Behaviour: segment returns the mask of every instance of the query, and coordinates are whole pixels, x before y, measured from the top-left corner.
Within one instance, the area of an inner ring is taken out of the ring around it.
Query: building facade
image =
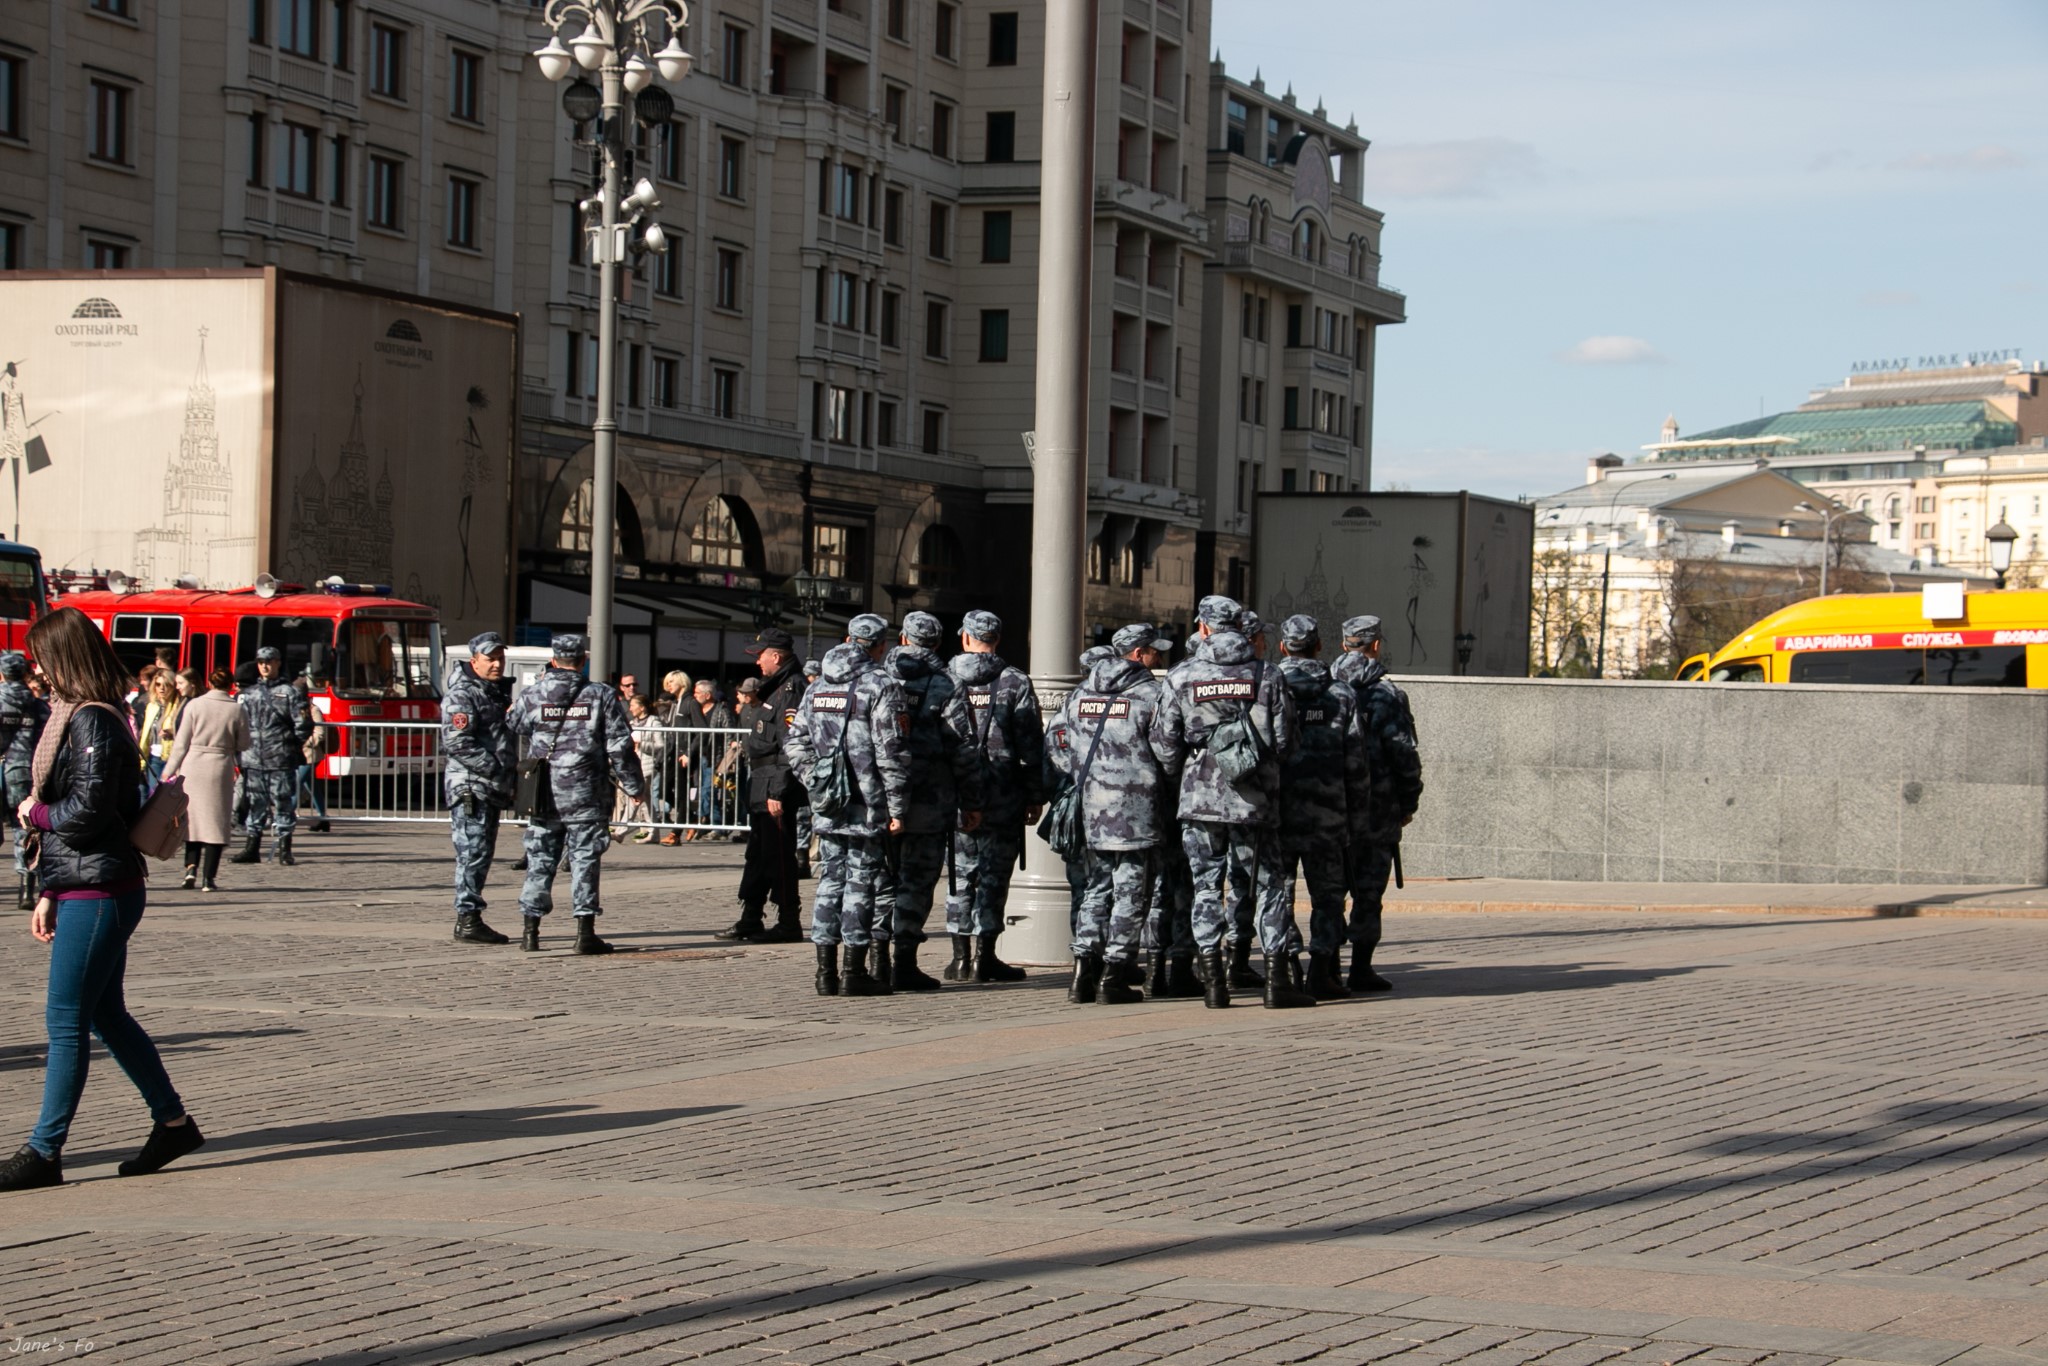
[[[797,619],[787,580],[807,568],[831,581],[825,628],[859,610],[957,612],[987,601],[1021,624],[1027,599],[1030,471],[1024,436],[1033,424],[1043,6],[975,0],[701,0],[685,37],[698,63],[662,116],[634,124],[635,173],[655,183],[671,250],[631,270],[621,292],[619,522],[624,660],[631,666],[735,664],[736,641],[768,614]],[[272,265],[517,314],[522,318],[520,509],[521,618],[537,630],[580,618],[589,547],[599,281],[581,232],[594,158],[529,56],[547,34],[528,4],[437,0],[52,0],[0,35],[0,268],[97,270]],[[1234,585],[1256,488],[1363,487],[1369,476],[1374,335],[1404,304],[1378,284],[1381,218],[1361,202],[1364,139],[1209,66],[1209,0],[1109,0],[1100,29],[1087,620],[1100,627],[1139,617],[1184,623],[1201,593]]]

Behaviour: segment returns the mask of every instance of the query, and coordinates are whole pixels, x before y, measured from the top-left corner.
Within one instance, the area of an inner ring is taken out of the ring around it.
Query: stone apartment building
[[[671,250],[632,273],[621,297],[620,654],[629,667],[718,665],[768,613],[797,619],[787,579],[806,567],[833,581],[820,636],[856,610],[959,612],[977,602],[1024,620],[1033,407],[1042,6],[1005,0],[701,0],[685,38],[698,60],[667,119],[635,128],[636,172],[656,183]],[[0,38],[0,268],[93,270],[272,265],[521,315],[523,329],[521,511],[521,619],[539,628],[580,619],[589,546],[599,273],[586,262],[578,220],[593,162],[529,55],[546,37],[537,8],[474,0],[41,0]],[[1139,617],[1184,624],[1202,592],[1244,587],[1255,492],[1367,486],[1376,328],[1403,318],[1403,299],[1378,285],[1381,217],[1362,203],[1364,137],[1209,64],[1209,0],[1105,0],[1100,37],[1088,620],[1100,627]]]

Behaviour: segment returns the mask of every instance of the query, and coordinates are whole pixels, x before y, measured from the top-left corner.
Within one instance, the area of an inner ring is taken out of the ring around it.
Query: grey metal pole
[[[1093,181],[1099,0],[1048,0],[1043,107],[1030,636],[1030,670],[1043,707],[1050,713],[1076,681],[1082,641],[1082,585],[1085,580],[1094,208]],[[1051,964],[1068,962],[1071,938],[1070,892],[1064,865],[1028,830],[1024,868],[1013,882],[1003,953],[1013,962]]]
[[[1824,516],[1822,551],[1819,580],[1819,595],[1825,599],[1828,592],[1829,553],[1833,518]]]
[[[623,71],[616,48],[607,56],[602,69],[604,186],[602,191],[601,230],[597,244],[600,267],[600,309],[596,415],[593,426],[594,450],[589,629],[591,678],[608,681],[613,661],[613,597],[615,581],[614,547],[616,506],[616,357],[618,256],[616,231],[621,185],[616,140],[619,136],[618,121],[624,108]]]
[[[1599,632],[1594,674],[1596,678],[1604,679],[1604,658],[1607,627],[1609,591],[1611,576],[1612,534],[1610,530],[1608,547],[1604,555],[1601,588]]]

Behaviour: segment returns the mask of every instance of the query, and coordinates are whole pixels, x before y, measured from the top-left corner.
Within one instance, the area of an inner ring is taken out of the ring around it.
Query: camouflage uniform
[[[1044,725],[1036,694],[1027,676],[994,653],[961,653],[950,662],[949,672],[966,696],[973,713],[972,751],[979,764],[983,800],[981,828],[956,835],[957,888],[947,901],[947,931],[955,935],[996,936],[1004,929],[1009,887],[1021,853],[1025,812],[1044,803]]]
[[[242,687],[236,697],[250,728],[251,744],[238,758],[250,806],[247,827],[251,841],[258,840],[267,822],[280,841],[280,858],[289,853],[287,842],[296,828],[297,770],[304,761],[303,746],[312,735],[313,724],[306,699],[288,680],[280,677],[265,681],[260,679]],[[266,647],[258,659],[277,652]]]
[[[457,914],[479,914],[487,907],[482,891],[495,850],[502,812],[513,802],[516,780],[516,741],[506,722],[511,688],[510,679],[486,680],[477,676],[469,660],[459,658],[449,665],[442,701],[442,753],[445,761],[444,796],[450,811],[451,834],[456,856],[455,903]]]
[[[1415,813],[1423,787],[1414,722],[1405,693],[1387,677],[1383,664],[1361,652],[1351,652],[1339,660],[1332,673],[1349,682],[1357,699],[1371,769],[1370,796],[1365,812],[1356,812],[1351,826],[1349,879],[1352,901],[1350,941],[1367,963],[1382,937],[1383,900],[1407,819]],[[1347,642],[1352,636],[1351,622],[1346,624]]]
[[[4,789],[5,824],[13,828],[13,857],[15,874],[24,881],[33,873],[27,858],[27,830],[20,823],[15,812],[30,793],[33,753],[51,712],[48,704],[27,687],[27,658],[13,651],[0,657],[0,789]]]
[[[981,809],[980,768],[973,755],[974,720],[971,708],[937,655],[922,644],[901,646],[891,652],[884,664],[903,692],[908,729],[907,744],[910,777],[904,831],[896,838],[888,872],[892,890],[892,925],[877,922],[877,932],[887,929],[897,944],[922,944],[936,886],[961,812]]]
[[[1311,904],[1311,950],[1334,958],[1341,950],[1345,932],[1346,852],[1353,814],[1365,810],[1368,800],[1369,772],[1366,745],[1354,695],[1348,686],[1334,681],[1327,666],[1314,657],[1284,657],[1279,667],[1294,704],[1300,747],[1283,763],[1280,793],[1280,841],[1283,870],[1288,880],[1290,905],[1297,868],[1306,878]]]
[[[563,637],[557,637],[557,655],[546,671],[521,692],[507,720],[523,757],[547,760],[555,815],[531,819],[524,840],[528,868],[521,896],[521,914],[533,923],[553,909],[552,885],[565,854],[569,864],[573,916],[593,918],[601,914],[600,861],[610,842],[607,820],[612,810],[614,783],[635,801],[646,799],[645,779],[633,744],[630,723],[619,693],[607,684],[586,680],[581,671],[563,666],[569,658],[582,658],[580,647],[573,656],[561,655]]]
[[[1158,799],[1174,775],[1161,756],[1167,745],[1160,728],[1162,688],[1149,669],[1113,655],[1093,664],[1085,680],[1068,697],[1045,734],[1048,762],[1069,781],[1080,782],[1085,837],[1084,890],[1072,937],[1075,958],[1100,955],[1115,964],[1134,960],[1150,910],[1157,851],[1175,832]]]
[[[832,817],[813,812],[821,858],[812,910],[812,940],[823,947],[842,943],[854,950],[867,946],[876,894],[884,880],[884,853],[889,821],[906,817],[909,801],[908,719],[902,690],[893,677],[856,644],[836,645],[826,656],[820,681],[806,691],[783,746],[792,774],[814,794],[826,765],[843,745],[856,789],[851,809]]]

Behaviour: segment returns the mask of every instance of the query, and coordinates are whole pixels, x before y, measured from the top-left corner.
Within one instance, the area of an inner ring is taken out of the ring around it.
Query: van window
[[[110,640],[116,655],[131,673],[157,661],[157,650],[165,647],[175,658],[183,635],[183,622],[178,616],[129,613],[113,616]]]
[[[1714,667],[1709,676],[1709,682],[1754,683],[1766,681],[1765,661],[1753,658],[1730,661]]]
[[[264,646],[277,647],[282,652],[282,677],[287,680],[297,677],[312,662],[314,645],[320,646],[323,666],[327,665],[333,650],[333,622],[326,618],[269,616],[245,616],[238,625],[235,651],[237,680],[245,685],[256,678],[256,653]]]
[[[1996,647],[1925,650],[1901,648],[1798,653],[1791,658],[1790,677],[1791,682],[1869,684],[1873,685],[2025,687],[2025,648],[2021,646]]]

